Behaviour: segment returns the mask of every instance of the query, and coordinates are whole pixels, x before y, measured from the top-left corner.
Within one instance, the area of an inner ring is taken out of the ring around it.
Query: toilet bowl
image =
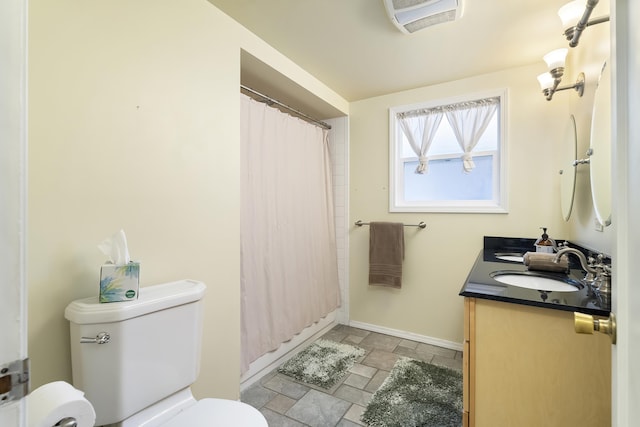
[[[195,427],[228,426],[267,427],[267,423],[264,417],[258,410],[247,404],[232,400],[212,398],[206,398],[199,400],[195,400],[192,395],[190,389],[185,389],[137,413],[116,425],[120,427]]]
[[[74,301],[65,308],[65,316],[70,322],[73,386],[85,392],[86,399],[95,407],[97,426],[112,425],[127,427],[227,426],[266,427],[267,422],[260,412],[251,406],[237,401],[212,398],[196,400],[189,389],[199,374],[203,311],[203,299],[206,289],[204,283],[188,280],[174,282],[140,288],[138,300],[100,304],[97,296]]]
[[[256,409],[250,406],[240,402],[228,400],[211,398],[206,398],[199,401],[171,419],[167,422],[162,424],[162,427],[183,427],[187,426],[194,427],[225,426],[257,426],[262,426],[267,427],[267,422],[260,412]]]
[[[211,425],[230,426],[267,426],[266,420],[258,410],[250,406],[240,402],[220,399],[209,398],[198,401],[198,403],[170,421],[163,427],[176,427],[187,426],[202,427]]]

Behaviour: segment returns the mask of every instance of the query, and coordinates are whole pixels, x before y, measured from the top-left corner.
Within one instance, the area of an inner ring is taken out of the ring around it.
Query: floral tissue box
[[[131,262],[125,265],[105,264],[101,267],[99,301],[102,303],[134,300],[138,298],[139,284],[139,274],[140,264],[137,262]]]

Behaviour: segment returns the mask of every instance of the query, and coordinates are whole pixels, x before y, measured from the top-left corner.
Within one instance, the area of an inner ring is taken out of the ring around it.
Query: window
[[[390,212],[453,212],[506,213],[506,155],[505,130],[506,90],[491,93],[406,106],[390,108]]]

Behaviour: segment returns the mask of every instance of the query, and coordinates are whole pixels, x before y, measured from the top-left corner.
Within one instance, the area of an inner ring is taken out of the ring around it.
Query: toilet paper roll
[[[43,385],[35,390],[27,396],[27,405],[28,427],[50,427],[54,426],[61,420],[68,417],[75,418],[78,427],[93,427],[95,422],[96,415],[93,407],[89,401],[84,398],[84,393],[63,381],[58,381]]]

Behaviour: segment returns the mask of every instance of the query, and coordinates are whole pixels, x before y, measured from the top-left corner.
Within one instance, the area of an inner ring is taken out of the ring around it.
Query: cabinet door
[[[482,427],[518,426],[523,427],[556,426],[603,427],[610,426],[611,412],[611,354],[609,337],[603,334],[589,335],[579,335],[574,332],[573,313],[555,310],[477,299],[475,305],[475,333],[471,338],[471,343],[475,343],[475,388],[473,393],[475,426]]]

